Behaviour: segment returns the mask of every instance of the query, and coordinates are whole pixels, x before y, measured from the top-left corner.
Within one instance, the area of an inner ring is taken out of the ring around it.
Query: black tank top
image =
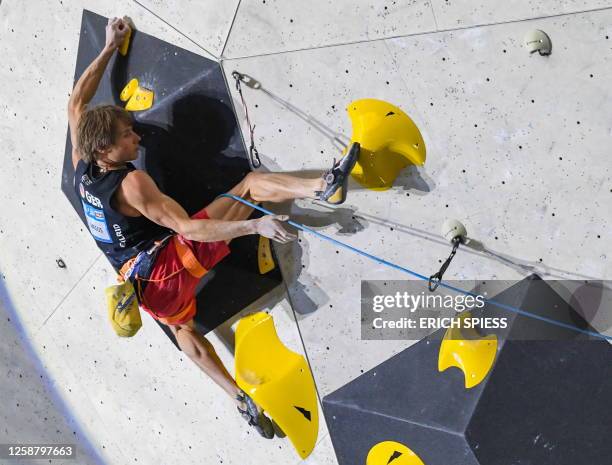
[[[151,221],[144,216],[134,217],[125,216],[114,209],[111,205],[111,201],[115,192],[127,174],[136,168],[129,162],[124,169],[110,170],[95,177],[93,166],[80,160],[77,165],[75,172],[75,190],[82,203],[86,222],[90,232],[99,248],[103,251],[115,268],[120,268],[127,260],[150,247],[153,243],[171,232],[167,229]]]

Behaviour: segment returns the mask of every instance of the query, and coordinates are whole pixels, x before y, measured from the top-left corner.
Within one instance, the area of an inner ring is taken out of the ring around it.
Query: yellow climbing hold
[[[141,111],[146,110],[152,107],[154,98],[154,91],[138,86],[127,102],[125,109],[129,111]]]
[[[130,42],[133,25],[129,19],[130,18],[123,18],[127,20],[129,27],[129,28],[125,37],[122,43],[118,49],[118,51],[123,57],[127,54]]]
[[[413,451],[403,444],[393,441],[385,441],[377,444],[371,448],[367,456],[366,465],[425,465],[418,455],[413,452]]]
[[[265,274],[274,269],[275,267],[275,263],[272,254],[271,246],[269,238],[263,236],[259,236],[258,253],[258,266],[260,274]]]
[[[440,373],[451,367],[457,367],[464,373],[466,389],[470,389],[483,381],[491,369],[495,359],[498,345],[497,336],[493,334],[482,336],[473,328],[448,328],[440,346],[438,365],[438,369]],[[463,312],[459,318],[462,319],[470,317],[470,312]]]
[[[318,434],[318,404],[314,381],[307,362],[303,356],[292,351],[285,347],[277,335],[272,317],[263,311],[241,318],[236,330],[235,369],[237,385],[245,392],[267,413],[289,438],[301,458],[306,458],[314,449]]]
[[[363,99],[352,102],[347,108],[353,129],[351,143],[358,141],[361,145],[361,155],[351,174],[362,186],[374,190],[385,190],[390,188],[402,169],[411,164],[421,166],[425,163],[426,155],[425,143],[419,130],[410,117],[399,108],[387,102],[374,99]]]
[[[139,84],[138,79],[134,78],[133,77],[123,89],[120,94],[120,100],[124,102],[128,101],[132,96],[135,92],[139,86]]]
[[[120,101],[127,101],[125,109],[129,111],[141,111],[149,109],[153,105],[154,95],[153,91],[140,86],[137,78],[132,78],[122,90],[120,94]]]

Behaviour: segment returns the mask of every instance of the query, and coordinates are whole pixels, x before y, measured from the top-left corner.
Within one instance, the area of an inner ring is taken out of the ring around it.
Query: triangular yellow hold
[[[402,443],[391,441],[384,441],[379,443],[378,443],[371,448],[366,459],[366,465],[425,465],[418,455]]]
[[[259,236],[258,253],[258,266],[260,274],[265,274],[274,269],[276,265],[275,264],[272,254],[270,240],[263,236]]]
[[[346,108],[353,127],[351,142],[359,142],[361,147],[360,157],[351,174],[362,186],[374,190],[385,190],[391,188],[400,171],[411,164],[421,166],[425,163],[426,155],[425,143],[418,128],[408,115],[399,108],[385,101],[373,99],[361,99],[353,102]]]
[[[152,107],[154,99],[154,91],[138,86],[129,100],[126,105],[125,109],[129,111],[143,111],[148,109]]]
[[[137,89],[139,85],[138,79],[134,78],[133,77],[123,89],[120,94],[120,100],[124,102],[128,101]]]

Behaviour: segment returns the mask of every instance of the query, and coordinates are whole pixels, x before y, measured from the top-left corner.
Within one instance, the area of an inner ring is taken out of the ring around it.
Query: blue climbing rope
[[[424,281],[429,282],[429,277],[423,275],[402,266],[388,261],[371,254],[318,232],[308,227],[288,219],[287,223],[296,228],[303,231],[314,235],[322,239],[354,252],[386,266],[401,271]],[[578,328],[574,326],[532,313],[513,306],[502,303],[492,299],[483,298],[483,301],[500,308],[528,317],[581,333],[608,340],[612,340],[612,336],[603,335],[599,333]],[[235,195],[226,193],[219,196],[231,198],[259,211],[267,215],[275,215],[275,213]],[[439,285],[456,292],[468,296],[478,297],[478,294],[455,287],[440,280]]]

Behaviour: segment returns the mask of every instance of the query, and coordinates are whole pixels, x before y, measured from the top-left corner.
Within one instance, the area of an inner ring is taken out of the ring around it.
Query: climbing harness
[[[185,270],[198,279],[208,272],[199,262],[189,247],[182,243],[175,234],[170,234],[156,242],[149,248],[126,262],[119,272],[118,278],[119,284],[108,287],[106,291],[108,314],[112,327],[119,336],[129,337],[134,335],[142,325],[139,310],[139,303],[147,307],[159,319],[157,312],[146,302],[144,290],[147,284],[163,282],[176,277]],[[168,241],[172,241],[182,266],[160,279],[150,279],[149,274],[159,251]]]
[[[409,269],[373,255],[318,232],[292,220],[288,220],[287,223],[296,228],[314,235],[322,239],[349,250],[379,263],[413,276],[424,281],[429,282],[430,278]],[[569,324],[564,323],[526,311],[516,307],[491,299],[483,298],[484,302],[509,311],[558,326],[591,336],[612,341],[612,336],[603,335],[593,331],[585,330],[581,329]],[[263,213],[269,215],[274,215],[274,213],[260,206],[254,204],[240,197],[228,193],[218,196],[223,197],[231,198]],[[439,280],[438,285],[461,294],[478,298],[478,294],[456,287]]]

